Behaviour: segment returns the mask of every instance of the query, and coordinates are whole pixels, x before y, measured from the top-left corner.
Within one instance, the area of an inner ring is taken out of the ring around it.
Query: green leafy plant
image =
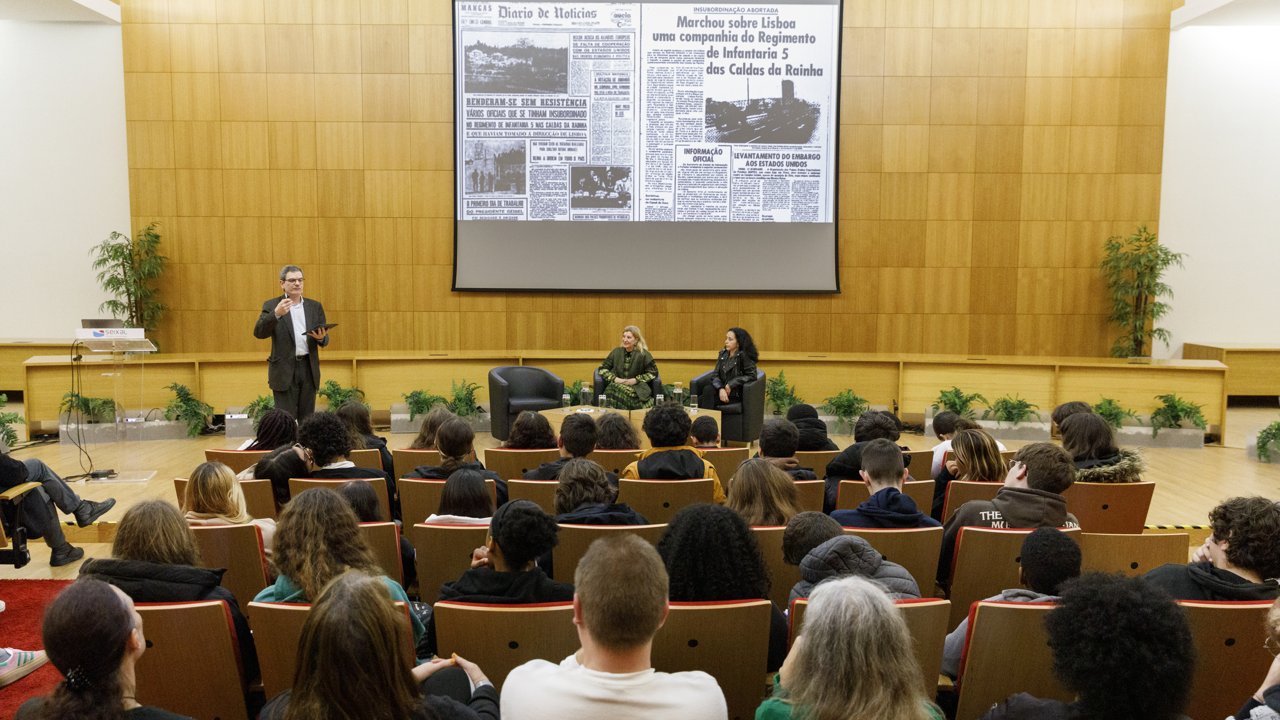
[[[1118,401],[1110,398],[1102,398],[1097,404],[1093,405],[1093,411],[1107,421],[1109,425],[1115,429],[1121,428],[1125,418],[1137,420],[1138,416],[1135,412],[1120,405]]]
[[[317,395],[326,399],[329,411],[335,411],[345,403],[351,401],[363,402],[364,392],[356,387],[344,387],[334,380],[327,380],[317,392]]]
[[[459,417],[467,417],[481,414],[476,401],[476,392],[481,388],[478,384],[464,380],[460,383],[451,380],[451,394],[446,404],[449,410]]]
[[[164,270],[167,258],[159,252],[160,236],[157,223],[150,223],[133,238],[118,232],[112,232],[108,239],[91,249],[94,260],[91,267],[98,271],[97,280],[102,289],[114,297],[102,303],[99,309],[125,321],[128,326],[145,328],[149,336],[154,332],[167,307],[159,301],[158,280]]]
[[[164,409],[164,417],[168,420],[177,420],[186,424],[188,437],[196,437],[208,428],[208,421],[213,413],[213,407],[195,397],[188,387],[176,382],[165,387],[174,393],[175,397],[171,399]]]
[[[1157,235],[1141,225],[1132,235],[1126,237],[1112,236],[1105,242],[1101,266],[1111,298],[1110,321],[1120,326],[1121,334],[1116,340],[1111,350],[1112,355],[1118,357],[1149,356],[1152,341],[1157,338],[1167,345],[1170,335],[1166,329],[1157,327],[1156,323],[1169,312],[1169,305],[1160,298],[1172,298],[1172,291],[1160,278],[1170,266],[1182,267],[1185,255],[1171,251],[1159,243]]]
[[[951,389],[941,391],[937,399],[932,406],[934,411],[945,410],[953,412],[962,417],[973,419],[977,415],[973,406],[975,402],[987,403],[985,397],[977,393],[967,394],[957,387],[952,387]]]
[[[116,407],[114,400],[106,398],[87,397],[75,392],[69,392],[64,395],[60,405],[60,412],[65,413],[69,416],[73,413],[77,414],[87,423],[91,424],[100,423],[114,418]]]
[[[1003,396],[991,403],[983,413],[982,418],[992,417],[998,421],[1016,425],[1034,417],[1038,420],[1040,416],[1035,411],[1039,407],[1020,397]]]
[[[1164,428],[1173,429],[1179,428],[1184,422],[1188,422],[1200,429],[1205,429],[1207,424],[1202,412],[1202,405],[1183,400],[1175,394],[1170,393],[1156,396],[1163,404],[1151,413],[1153,437],[1157,436],[1160,429]]]
[[[447,399],[440,395],[429,393],[427,391],[419,389],[402,395],[408,406],[411,421],[420,415],[424,415],[430,411],[433,406],[446,404]]]
[[[1276,421],[1261,430],[1257,436],[1257,452],[1259,459],[1265,462],[1270,462],[1270,454],[1274,443],[1280,440],[1280,421]]]
[[[869,409],[870,403],[864,398],[858,395],[851,389],[844,389],[835,395],[827,398],[823,402],[821,409],[838,418],[841,422],[849,424]]]
[[[263,416],[268,411],[274,408],[274,396],[262,395],[257,397],[244,408],[244,412],[252,422],[256,433]]]
[[[581,392],[584,387],[586,387],[586,383],[582,380],[576,380],[565,388],[565,393],[569,394],[570,398],[570,405],[576,405],[580,402]]]
[[[18,441],[17,434],[11,425],[18,424],[25,424],[23,419],[18,413],[10,412],[4,412],[3,407],[7,404],[8,400],[7,395],[0,393],[0,440],[2,440],[5,447],[12,448]]]
[[[766,396],[768,405],[773,409],[773,414],[781,414],[792,406],[805,403],[797,394],[795,385],[788,385],[785,375],[785,371],[780,371],[777,375],[766,380]]]

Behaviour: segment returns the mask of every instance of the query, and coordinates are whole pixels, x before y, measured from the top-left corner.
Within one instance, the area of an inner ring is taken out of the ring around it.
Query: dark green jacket
[[[630,367],[624,370],[626,351],[620,346],[614,348],[605,359],[599,369],[601,377],[607,382],[612,382],[618,379],[637,379],[637,384],[631,387],[640,401],[646,401],[653,395],[649,384],[658,374],[656,363],[649,352],[638,348],[632,351],[632,358]]]

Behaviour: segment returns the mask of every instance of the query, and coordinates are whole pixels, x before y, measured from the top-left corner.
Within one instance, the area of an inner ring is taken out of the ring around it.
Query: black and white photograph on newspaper
[[[571,207],[575,209],[627,209],[631,207],[632,197],[631,168],[618,166],[598,166],[576,166],[570,168]]]
[[[463,174],[464,191],[467,196],[491,194],[522,195],[526,193],[527,177],[525,140],[503,140],[479,139],[465,141]]]
[[[713,93],[724,93],[732,89],[732,79],[717,78],[714,87],[708,87],[705,103],[706,143],[810,144],[821,127],[822,104],[804,98],[804,79],[744,78],[738,82],[740,94],[735,97],[716,97]],[[826,93],[827,81],[823,80],[821,90]]]
[[[463,32],[465,68],[465,93],[530,94],[567,94],[569,79],[569,35],[565,33],[495,32]]]

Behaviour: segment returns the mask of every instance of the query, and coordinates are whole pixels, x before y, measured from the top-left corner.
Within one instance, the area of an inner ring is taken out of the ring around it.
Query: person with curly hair
[[[902,484],[908,476],[908,471],[904,466],[904,456],[900,449],[888,439],[871,440],[863,449],[860,460],[862,467],[859,473],[869,490],[869,498],[854,509],[836,510],[831,513],[831,517],[845,527],[862,528],[900,528],[940,527],[941,523],[921,511],[911,497],[901,492]]]
[[[638,409],[653,406],[651,382],[658,376],[658,368],[638,327],[628,324],[621,334],[621,344],[610,352],[596,371],[605,382],[604,392],[612,407],[623,409]]]
[[[890,412],[871,410],[864,413],[855,421],[854,430],[855,442],[844,450],[829,463],[825,470],[824,504],[823,511],[829,514],[835,509],[838,496],[839,484],[842,480],[860,480],[861,460],[861,452],[868,442],[882,438],[896,443],[901,435],[900,420]],[[910,461],[904,460],[904,469]]]
[[[605,412],[596,420],[598,433],[595,448],[601,450],[634,450],[640,448],[640,441],[635,429],[628,419],[619,413]]]
[[[1270,499],[1256,496],[1230,498],[1217,506],[1208,514],[1212,533],[1194,553],[1190,564],[1167,564],[1145,574],[1147,579],[1180,600],[1220,601],[1275,600],[1280,592],[1280,505]]]
[[[662,404],[645,414],[642,428],[653,446],[641,453],[639,459],[625,467],[620,477],[624,479],[677,480],[708,478],[713,479],[714,499],[715,503],[723,503],[726,497],[713,464],[705,459],[701,451],[689,445],[691,421],[684,408],[675,404]]]
[[[292,415],[282,409],[272,408],[264,413],[259,420],[254,437],[239,448],[240,450],[255,451],[269,451],[287,445],[291,445],[297,441],[298,424]]]
[[[707,384],[702,387],[699,398],[699,407],[714,409],[720,405],[742,402],[742,387],[749,382],[756,381],[759,354],[755,344],[749,333],[741,327],[731,327],[726,331],[723,349],[719,352],[713,374]]]
[[[682,509],[672,518],[657,547],[667,569],[671,600],[679,602],[721,601],[769,598],[770,580],[754,534],[738,513],[725,507],[708,504],[695,504]],[[772,605],[768,660],[768,672],[777,671],[786,655],[788,634],[786,618],[777,606]]]
[[[552,449],[557,447],[556,437],[547,418],[542,413],[527,410],[521,412],[511,426],[510,435],[502,447],[509,449]]]
[[[1143,579],[1091,572],[1065,585],[1058,606],[1049,612],[1044,620],[1053,657],[1053,672],[1065,688],[1077,696],[1073,702],[1035,698],[1023,692],[1012,696],[988,712],[982,720],[1180,720],[1189,699],[1195,668],[1195,651],[1190,626],[1181,608],[1165,593]]]
[[[749,526],[782,526],[801,511],[797,492],[793,479],[764,458],[751,458],[741,464],[730,481],[726,507],[738,513]]]
[[[468,469],[459,469],[452,473],[446,481],[442,490],[440,502],[436,512],[426,518],[426,524],[463,524],[488,526],[494,513],[494,503],[487,487],[485,476],[476,470]]]
[[[1114,431],[1105,419],[1093,412],[1081,412],[1070,415],[1060,425],[1063,447],[1072,457],[1077,467],[1077,482],[1093,482],[1116,483],[1139,482],[1146,463],[1138,450],[1117,448]]]
[[[420,450],[436,450],[435,435],[439,428],[444,422],[457,416],[446,407],[442,405],[436,405],[425,415],[421,423],[419,433],[409,446],[409,449]]]
[[[419,466],[405,476],[410,478],[447,479],[459,470],[470,470],[480,473],[484,479],[493,479],[496,487],[496,499],[499,506],[506,502],[508,495],[506,480],[494,472],[486,469],[475,457],[474,445],[475,435],[474,429],[465,421],[456,416],[445,420],[437,430],[435,437],[436,448],[441,454],[442,462],[440,466]]]
[[[369,407],[362,402],[352,400],[341,405],[334,413],[346,426],[351,437],[353,449],[374,449],[378,450],[382,468],[387,473],[394,473],[394,461],[386,440],[374,433]]]
[[[923,694],[919,666],[912,651],[913,642],[906,624],[895,604],[875,582],[851,575],[821,584],[810,597],[802,634],[796,639],[775,680],[773,695],[762,703],[755,714],[756,720],[848,720],[852,719],[943,720],[943,712]]]
[[[367,468],[358,467],[347,458],[352,449],[351,436],[346,424],[333,413],[323,412],[310,415],[299,426],[299,443],[303,448],[311,468],[310,477],[321,479],[347,479],[380,478],[386,483],[391,513],[395,519],[400,519],[400,507],[396,484],[393,473]]]
[[[524,473],[524,479],[550,481],[559,479],[561,471],[567,463],[576,458],[586,458],[596,447],[599,433],[596,422],[589,413],[573,413],[565,417],[560,429],[560,434],[556,442],[560,456],[557,460],[543,464]],[[612,473],[606,473],[608,480],[616,489],[618,477]]]
[[[781,418],[770,418],[763,424],[759,440],[759,457],[763,458],[797,481],[811,481],[819,478],[812,468],[801,467],[795,456],[799,446],[800,434],[798,427],[791,421]]]
[[[313,488],[298,494],[285,508],[278,520],[272,564],[278,574],[275,582],[256,595],[254,602],[308,602],[317,597],[327,583],[347,570],[358,570],[379,577],[395,601],[409,603],[409,598],[399,583],[383,574],[359,530],[357,516],[345,499],[337,492],[324,488]],[[410,613],[416,643],[425,635],[426,628],[414,613]]]
[[[1257,692],[1244,702],[1241,708],[1231,720],[1280,720],[1280,600],[1276,600],[1268,612],[1266,622],[1267,637],[1263,645],[1273,656],[1273,660],[1263,681]]]

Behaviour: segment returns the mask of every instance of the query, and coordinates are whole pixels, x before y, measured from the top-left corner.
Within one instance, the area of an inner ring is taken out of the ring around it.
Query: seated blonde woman
[[[268,518],[255,519],[247,511],[243,492],[235,475],[229,467],[219,462],[206,462],[198,466],[191,474],[181,509],[189,525],[198,526],[253,524],[258,527],[261,533],[265,551],[270,557],[276,526],[275,520]]]

